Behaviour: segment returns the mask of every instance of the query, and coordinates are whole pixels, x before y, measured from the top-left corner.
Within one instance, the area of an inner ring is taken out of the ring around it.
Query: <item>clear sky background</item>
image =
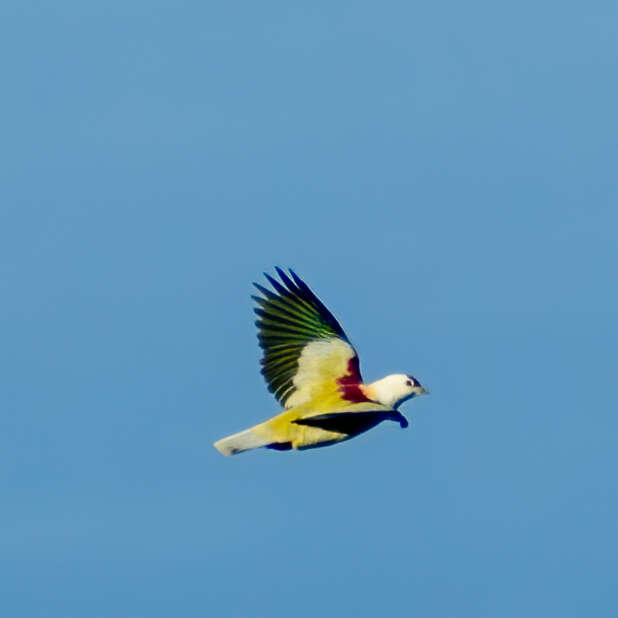
[[[0,614],[11,618],[328,617],[412,616],[489,618],[541,616],[613,618],[618,615],[617,363],[618,337],[618,9],[615,2],[246,2],[21,2],[4,2],[0,11],[1,107],[0,182],[0,372]],[[300,453],[257,452],[224,459],[211,442],[264,419],[279,410],[257,371],[259,357],[249,297],[251,282],[276,265],[295,267],[334,312],[359,350],[364,377],[370,381],[391,372],[413,373],[433,394],[404,406],[411,428],[388,424],[343,445]]]

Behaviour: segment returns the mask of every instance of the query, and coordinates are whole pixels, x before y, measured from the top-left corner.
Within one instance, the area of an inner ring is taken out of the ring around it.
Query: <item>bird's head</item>
[[[384,405],[395,409],[400,405],[413,397],[429,393],[429,391],[421,385],[419,381],[411,375],[403,374],[392,374],[368,385],[368,389],[371,393],[373,399]]]

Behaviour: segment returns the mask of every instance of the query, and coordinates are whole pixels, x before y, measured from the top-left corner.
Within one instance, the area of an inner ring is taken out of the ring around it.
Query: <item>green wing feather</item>
[[[251,296],[259,306],[253,309],[257,315],[258,339],[263,352],[261,361],[263,374],[269,389],[283,406],[295,389],[293,380],[298,370],[298,361],[303,349],[308,343],[321,339],[339,338],[349,344],[349,340],[338,322],[325,306],[302,280],[289,268],[289,276],[281,269],[276,267],[281,283],[269,275],[264,273],[274,292],[254,282],[254,285],[264,296]]]

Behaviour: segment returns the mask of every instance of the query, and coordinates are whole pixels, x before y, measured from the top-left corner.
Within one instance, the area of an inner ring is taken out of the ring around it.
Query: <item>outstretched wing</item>
[[[317,397],[337,394],[344,401],[367,401],[360,387],[362,381],[357,354],[337,320],[303,281],[290,268],[289,276],[281,269],[276,267],[281,283],[265,273],[274,291],[254,283],[263,296],[252,296],[259,306],[253,309],[258,316],[257,322],[259,343],[263,351],[262,371],[269,389],[280,403],[287,408],[298,406]]]
[[[337,412],[317,415],[298,419],[291,422],[295,424],[316,427],[329,431],[346,434],[352,436],[357,435],[372,428],[384,420],[389,420],[399,422],[402,428],[406,428],[409,424],[406,418],[397,410],[380,410],[361,412]]]

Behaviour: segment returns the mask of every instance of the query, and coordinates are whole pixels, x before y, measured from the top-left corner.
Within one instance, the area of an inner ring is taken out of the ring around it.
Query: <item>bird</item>
[[[337,320],[303,280],[289,267],[287,273],[279,267],[275,267],[280,282],[269,274],[263,273],[272,289],[253,283],[260,295],[253,295],[259,344],[262,350],[261,369],[269,390],[283,407],[283,411],[266,421],[214,442],[214,447],[224,455],[232,455],[262,447],[279,451],[302,450],[332,445],[356,437],[386,420],[398,422],[403,429],[409,423],[397,408],[406,401],[429,392],[416,378],[408,374],[393,374],[366,385],[362,379],[358,354]]]

